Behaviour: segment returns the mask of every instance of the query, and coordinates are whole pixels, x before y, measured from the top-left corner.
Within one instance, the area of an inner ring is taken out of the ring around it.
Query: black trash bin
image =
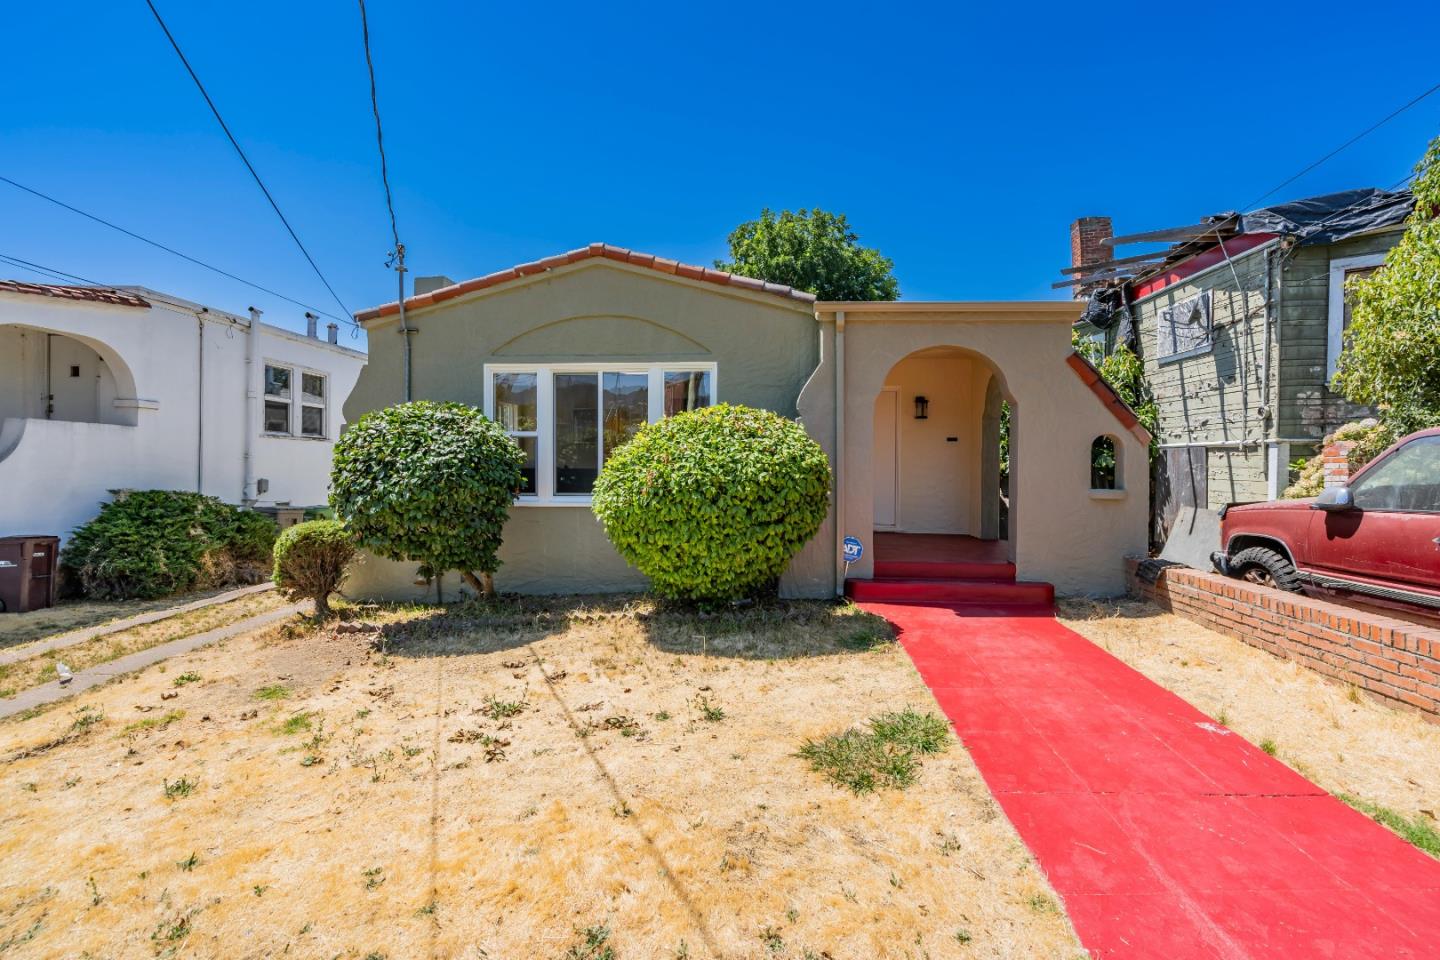
[[[37,535],[33,536],[13,536],[0,538],[0,612],[24,612],[53,606],[55,599],[59,537]]]

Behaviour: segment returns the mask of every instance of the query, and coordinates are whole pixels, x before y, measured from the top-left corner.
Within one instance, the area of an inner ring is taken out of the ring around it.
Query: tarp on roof
[[[1241,215],[1240,233],[1271,233],[1296,237],[1301,245],[1332,243],[1354,235],[1401,224],[1414,208],[1414,197],[1410,190],[1387,191],[1370,187],[1307,198],[1262,209]]]

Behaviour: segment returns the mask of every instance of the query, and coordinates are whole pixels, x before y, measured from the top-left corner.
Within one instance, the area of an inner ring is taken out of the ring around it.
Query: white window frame
[[[483,366],[485,415],[493,420],[495,416],[495,373],[530,373],[536,376],[537,436],[536,493],[518,496],[515,504],[526,506],[551,506],[590,507],[592,500],[591,494],[559,494],[554,491],[555,475],[554,375],[561,374],[637,373],[647,375],[647,423],[654,423],[664,418],[664,377],[666,373],[695,371],[708,373],[710,380],[710,406],[720,403],[717,364],[712,361],[654,363],[646,361],[631,362],[581,363],[488,363]],[[599,439],[603,461],[603,432]]]
[[[1381,266],[1386,259],[1387,253],[1378,253],[1331,259],[1329,271],[1326,384],[1332,382],[1337,371],[1338,360],[1344,344],[1344,286],[1346,273],[1352,270]]]
[[[321,441],[328,441],[330,432],[329,410],[330,390],[330,376],[328,372],[288,362],[264,359],[261,371],[260,410],[261,435],[266,437]],[[290,411],[288,420],[289,430],[284,432],[266,430],[264,410],[266,402],[282,402],[265,392],[265,377],[264,368],[287,369],[290,374]],[[320,377],[324,382],[325,395],[321,404],[305,401],[303,390],[303,379],[306,375]],[[322,432],[317,435],[304,434],[303,429],[303,412],[306,407],[322,409]]]

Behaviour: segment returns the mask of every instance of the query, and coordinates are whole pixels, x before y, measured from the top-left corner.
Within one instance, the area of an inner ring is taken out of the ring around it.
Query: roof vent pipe
[[[327,325],[327,339],[330,344],[338,344],[338,323],[332,322]]]
[[[307,337],[315,340],[318,336],[317,332],[318,320],[318,315],[307,311],[304,315],[307,324],[306,333]]]

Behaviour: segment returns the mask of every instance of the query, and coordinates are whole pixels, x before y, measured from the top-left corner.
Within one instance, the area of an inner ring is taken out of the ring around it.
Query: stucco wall
[[[795,417],[797,395],[816,367],[819,350],[815,319],[807,303],[687,279],[598,258],[581,262],[412,313],[412,398],[457,401],[483,407],[486,363],[713,362],[717,365],[714,399],[772,410]],[[501,590],[546,594],[644,588],[644,579],[614,552],[586,502],[562,506],[516,505],[512,510],[495,584]],[[401,338],[394,316],[368,324],[371,359],[345,407],[348,420],[402,400]],[[344,588],[350,596],[419,599],[428,594],[412,584],[415,564],[392,564],[370,558]]]
[[[216,313],[206,316],[203,388],[201,393],[199,322],[194,312],[158,304],[149,309],[8,294],[0,296],[0,381],[23,365],[20,387],[6,384],[3,409],[27,415],[4,418],[0,442],[0,535],[20,533],[66,534],[93,516],[112,488],[198,489],[232,503],[241,501],[243,468],[245,322]],[[336,351],[324,343],[261,326],[261,355],[329,374],[332,394],[328,440],[255,440],[257,475],[270,478],[271,486],[261,505],[287,500],[299,506],[325,503],[331,448],[342,421],[343,400],[365,360],[362,353]],[[44,366],[39,347],[47,333],[64,334],[96,350],[109,374],[98,389],[99,416],[99,423],[44,419]],[[25,342],[26,354],[18,361],[3,348]]]
[[[1011,541],[1020,578],[1052,582],[1062,594],[1117,595],[1126,587],[1121,557],[1145,551],[1148,502],[1148,469],[1145,445],[1123,428],[1090,389],[1068,367],[1070,314],[1048,307],[1027,314],[1019,304],[988,313],[979,305],[961,310],[873,312],[876,307],[848,314],[845,337],[845,464],[842,533],[858,536],[868,545],[872,540],[871,457],[874,399],[892,367],[916,351],[946,346],[972,351],[993,365],[1016,412],[1012,440],[1012,490]],[[1089,487],[1090,443],[1099,434],[1117,438],[1124,495],[1111,499],[1093,498]],[[811,416],[823,413],[822,386],[818,381],[802,400],[802,413]],[[868,578],[872,573],[873,551],[868,551],[850,575]],[[804,572],[818,578],[818,569]]]

